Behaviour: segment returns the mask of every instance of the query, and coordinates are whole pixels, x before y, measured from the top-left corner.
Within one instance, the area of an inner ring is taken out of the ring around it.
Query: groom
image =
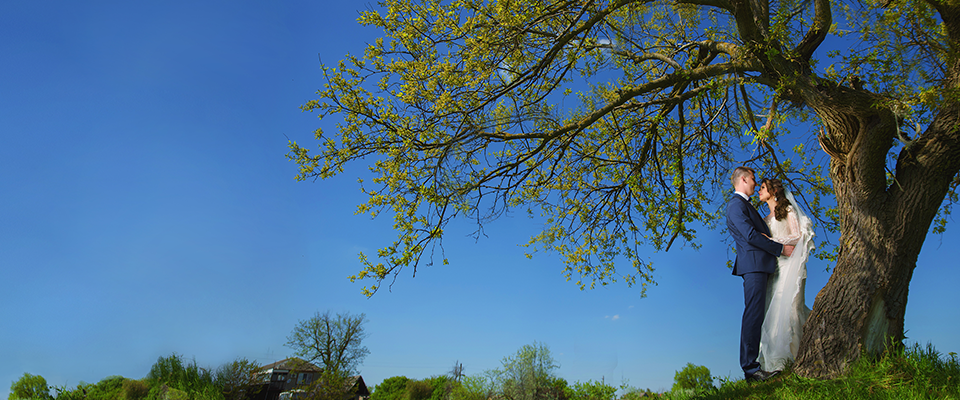
[[[727,206],[727,223],[728,229],[736,244],[736,257],[732,274],[743,277],[744,283],[744,301],[745,307],[742,319],[740,351],[740,362],[747,381],[763,381],[777,375],[779,371],[770,372],[761,370],[757,360],[765,311],[766,292],[768,275],[776,271],[778,255],[790,256],[795,246],[783,245],[771,240],[769,228],[748,199],[754,194],[756,185],[754,170],[748,167],[740,166],[735,169],[731,179],[735,192]]]

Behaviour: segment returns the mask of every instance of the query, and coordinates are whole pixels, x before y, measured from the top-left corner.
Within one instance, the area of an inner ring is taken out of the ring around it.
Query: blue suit
[[[783,252],[783,245],[762,235],[770,235],[769,229],[755,208],[744,198],[735,193],[727,206],[727,227],[736,244],[736,257],[732,274],[743,277],[744,283],[744,311],[741,330],[740,364],[747,377],[760,370],[760,365],[757,361],[762,326],[765,312],[766,290],[768,275],[775,272],[777,267],[777,257]]]

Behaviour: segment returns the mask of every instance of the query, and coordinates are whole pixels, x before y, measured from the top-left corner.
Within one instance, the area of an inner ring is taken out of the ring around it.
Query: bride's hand
[[[784,245],[783,248],[783,255],[788,257],[791,256],[794,250],[795,246],[791,245]]]

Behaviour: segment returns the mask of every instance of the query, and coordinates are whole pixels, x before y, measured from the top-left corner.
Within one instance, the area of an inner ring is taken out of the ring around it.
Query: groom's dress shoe
[[[755,373],[746,377],[746,380],[749,382],[759,381],[760,382],[765,381],[774,377],[780,373],[780,371],[773,371],[771,372],[760,370]]]

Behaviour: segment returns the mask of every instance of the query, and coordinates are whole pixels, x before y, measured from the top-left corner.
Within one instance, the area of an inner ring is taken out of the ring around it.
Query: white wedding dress
[[[774,241],[797,246],[790,257],[779,256],[777,272],[769,276],[768,280],[765,317],[762,328],[761,341],[758,360],[765,371],[777,371],[793,361],[797,353],[803,326],[810,311],[805,302],[804,292],[806,277],[806,264],[810,251],[814,248],[812,222],[796,205],[792,193],[788,192],[787,197],[790,202],[787,218],[781,221],[776,220],[772,211],[764,218],[771,231],[771,237]]]

